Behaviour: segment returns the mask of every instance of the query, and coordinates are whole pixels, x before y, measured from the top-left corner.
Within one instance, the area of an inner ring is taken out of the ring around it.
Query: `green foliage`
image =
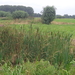
[[[28,54],[25,55],[29,58],[30,61],[39,60],[43,59],[46,60],[50,61],[52,64],[56,64],[57,62],[57,65],[62,66],[60,65],[64,64],[63,68],[66,64],[67,66],[73,58],[73,56],[74,55],[70,54],[70,39],[72,35],[65,35],[64,33],[56,32],[58,33],[53,32],[47,33],[45,34],[40,32],[38,28],[37,31],[37,32],[33,34],[32,30],[31,32],[30,30],[29,34],[25,37],[24,42],[24,46],[25,44],[24,48],[25,46],[24,51],[26,49],[28,50],[24,52]]]
[[[10,12],[0,11],[0,17],[7,17],[11,16]]]
[[[21,65],[17,65],[14,67],[13,68],[6,63],[4,64],[2,68],[3,68],[3,71],[1,72],[5,72],[2,74],[7,75],[11,75],[9,74],[14,75],[47,75],[45,74],[50,75],[48,74],[54,75],[56,71],[55,67],[51,65],[50,64],[48,61],[42,61],[42,59],[39,63],[38,61],[34,63],[29,62],[29,61],[25,63],[24,63]]]
[[[73,54],[70,53],[70,40],[72,35],[63,33],[61,32],[52,32],[46,33],[48,32],[44,33],[46,32],[40,32],[39,28],[35,29],[33,29],[32,25],[29,30],[30,31],[25,31],[25,30],[24,28],[23,31],[21,31],[20,30],[22,30],[22,27],[21,28],[19,31],[17,31],[19,30],[6,27],[3,27],[3,30],[1,27],[0,34],[0,55],[1,53],[0,58],[1,61],[3,59],[5,61],[9,59],[11,59],[13,64],[15,63],[18,64],[16,63],[21,63],[22,60],[26,61],[28,60],[32,62],[37,60],[41,60],[42,59],[50,61],[50,63],[54,64],[53,65],[57,64],[58,66],[59,67],[63,65],[63,68],[65,68],[65,66],[68,66],[70,62],[71,62],[73,58]],[[16,55],[15,57],[13,56]]]
[[[75,64],[73,64],[71,65],[69,70],[63,69],[62,68],[60,69],[55,68],[54,66],[49,63],[49,61],[45,61],[42,60],[38,61],[32,63],[28,61],[25,63],[20,64],[13,67],[10,65],[9,67],[9,64],[5,63],[2,67],[1,65],[2,70],[0,70],[0,74],[3,75],[11,75],[9,74],[14,75],[74,75],[75,73],[75,65],[74,67]]]
[[[41,17],[41,14],[39,13],[34,13],[34,17]]]
[[[13,12],[12,17],[15,19],[23,18],[27,18],[29,16],[27,12],[19,10],[20,11],[17,11]]]
[[[48,24],[52,22],[55,18],[55,8],[52,6],[46,6],[43,10],[42,14],[43,12],[42,16],[42,21],[44,24]]]
[[[0,54],[0,59],[5,61],[9,59],[9,62],[12,57],[12,55],[20,52],[19,50],[21,50],[22,45],[22,41],[23,37],[22,39],[23,35],[24,34],[17,32],[18,31],[11,29],[13,28],[7,27],[1,27],[0,30],[0,52],[1,56]],[[19,52],[17,52],[18,49]],[[21,36],[22,36],[22,37],[21,38]],[[17,59],[16,58],[16,60],[17,60]]]
[[[51,65],[50,64],[48,61],[43,61],[41,60],[39,64],[38,62],[38,65],[36,67],[35,75],[50,75],[48,74],[52,75],[55,75],[56,71],[55,67]]]
[[[32,7],[27,7],[27,10],[26,10],[30,17],[31,15],[31,18],[34,14],[34,11]]]
[[[74,64],[75,66],[75,61],[72,61],[74,57],[73,58],[73,53],[70,52],[70,42],[71,44],[70,40],[72,35],[61,32],[41,32],[39,29],[39,28],[34,29],[31,24],[30,28],[24,29],[24,27],[21,27],[17,29],[14,27],[15,28],[7,27],[0,27],[0,63],[3,64],[3,61],[6,62],[2,68],[3,68],[0,72],[1,74],[6,75],[11,75],[9,74],[14,75],[51,75],[49,74],[54,75],[74,75],[75,71]],[[11,62],[14,66],[16,62],[17,65],[13,67],[12,67],[10,63],[8,62]],[[16,55],[16,57],[13,56]],[[24,63],[25,61],[25,65]]]
[[[0,7],[0,11],[11,12],[12,13],[17,10],[19,10],[27,12],[29,15],[29,16],[33,16],[34,12],[34,11],[32,7],[21,6],[17,6],[13,5],[15,6],[9,5],[1,5]]]

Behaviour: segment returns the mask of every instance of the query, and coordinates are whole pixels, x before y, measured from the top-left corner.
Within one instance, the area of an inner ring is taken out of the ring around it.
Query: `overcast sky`
[[[18,5],[29,6],[33,8],[35,13],[40,13],[42,11],[43,7],[48,6],[46,5],[50,6],[54,6],[58,9],[56,9],[56,14],[64,15],[65,14],[71,15],[75,15],[75,0],[0,0],[0,5]]]

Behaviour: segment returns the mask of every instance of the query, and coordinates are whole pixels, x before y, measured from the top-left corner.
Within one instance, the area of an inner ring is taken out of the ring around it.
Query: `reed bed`
[[[26,62],[28,61],[32,62],[36,61],[40,61],[42,59],[46,61],[47,61],[51,62],[49,63],[56,66],[57,64],[59,68],[62,64],[65,69],[65,66],[69,66],[67,65],[73,60],[74,56],[74,55],[75,54],[71,53],[70,49],[71,51],[71,39],[72,35],[70,34],[65,34],[67,33],[56,31],[58,32],[41,32],[39,29],[39,28],[34,29],[32,25],[29,26],[31,27],[27,30],[24,30],[21,26],[21,30],[20,28],[19,30],[14,28],[8,27],[2,26],[4,27],[0,27],[0,63],[2,64],[6,62],[10,62],[14,65],[17,64],[22,63],[22,61]]]

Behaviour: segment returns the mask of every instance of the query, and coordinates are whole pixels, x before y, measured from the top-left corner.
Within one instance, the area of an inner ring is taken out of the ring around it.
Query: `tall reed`
[[[34,61],[40,60],[42,59],[50,61],[50,63],[55,65],[56,63],[59,66],[61,66],[63,63],[64,67],[70,63],[70,60],[71,62],[73,58],[73,54],[71,52],[70,54],[70,49],[71,37],[72,35],[64,33],[65,32],[43,32],[45,31],[41,32],[39,29],[39,28],[34,29],[32,25],[31,25],[29,29],[30,30],[23,30],[25,29],[21,27],[19,30],[14,28],[14,29],[10,27],[4,27],[0,29],[0,55],[1,53],[0,57],[0,61],[3,60],[11,61],[13,63],[21,63],[22,61],[26,61],[25,62],[29,60],[29,61],[33,62]]]

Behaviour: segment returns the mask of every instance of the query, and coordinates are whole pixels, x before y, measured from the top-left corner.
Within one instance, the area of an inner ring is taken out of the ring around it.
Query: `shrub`
[[[7,17],[11,16],[10,12],[0,11],[0,17]]]
[[[44,24],[48,24],[52,22],[50,21],[53,21],[55,18],[55,8],[52,6],[46,6],[43,10],[42,14],[43,12],[42,17],[42,21]]]
[[[17,11],[13,12],[12,17],[15,19],[23,18],[27,18],[28,17],[28,13],[24,11],[18,10],[20,11]]]

